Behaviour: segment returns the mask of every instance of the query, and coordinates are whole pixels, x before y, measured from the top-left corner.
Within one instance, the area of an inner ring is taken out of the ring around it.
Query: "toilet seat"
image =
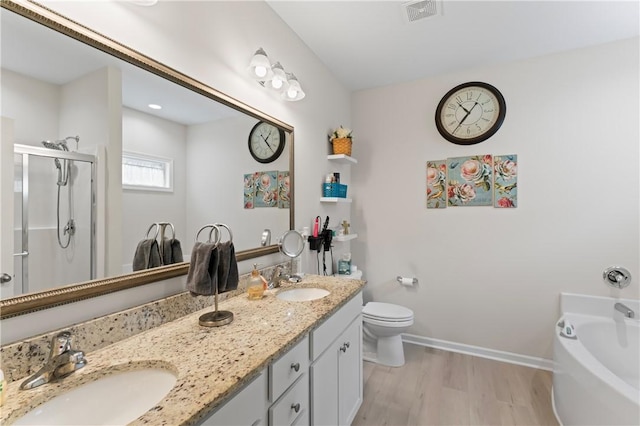
[[[382,319],[371,318],[363,315],[363,321],[365,324],[369,324],[384,327],[390,329],[409,327],[413,324],[413,318],[401,320],[394,320]]]
[[[362,313],[365,320],[369,320],[388,323],[405,322],[413,321],[414,314],[411,310],[405,307],[389,303],[375,302],[368,302],[363,308]]]

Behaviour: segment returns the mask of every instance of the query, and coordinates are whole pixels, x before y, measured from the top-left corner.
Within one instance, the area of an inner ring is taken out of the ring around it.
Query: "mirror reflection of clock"
[[[269,163],[275,161],[283,152],[285,145],[285,138],[284,131],[273,125],[265,122],[258,122],[249,133],[248,144],[249,151],[254,159],[261,163]]]

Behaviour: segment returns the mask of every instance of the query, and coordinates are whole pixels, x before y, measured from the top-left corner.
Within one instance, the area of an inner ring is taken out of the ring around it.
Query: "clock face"
[[[253,158],[260,163],[270,163],[277,159],[283,152],[285,144],[285,138],[284,131],[266,122],[259,122],[251,130],[248,141],[248,148]]]
[[[435,118],[437,128],[441,135],[450,142],[463,145],[469,145],[481,142],[495,134],[502,124],[506,113],[506,105],[502,94],[494,87],[488,84],[479,82],[469,82],[455,87],[444,96],[438,105]]]

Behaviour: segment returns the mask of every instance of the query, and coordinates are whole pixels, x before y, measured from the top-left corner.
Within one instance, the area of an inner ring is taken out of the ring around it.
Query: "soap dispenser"
[[[264,286],[264,282],[257,268],[258,264],[254,262],[254,268],[251,272],[251,276],[247,287],[248,299],[253,300],[258,300],[262,299],[265,290]]]

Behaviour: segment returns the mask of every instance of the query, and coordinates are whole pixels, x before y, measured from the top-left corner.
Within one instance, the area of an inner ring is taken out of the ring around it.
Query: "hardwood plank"
[[[551,392],[552,376],[550,372],[496,361],[409,344],[404,344],[406,364],[398,369],[365,362],[364,401],[354,420],[353,425],[405,425],[409,426],[436,425],[557,425],[551,404]]]

